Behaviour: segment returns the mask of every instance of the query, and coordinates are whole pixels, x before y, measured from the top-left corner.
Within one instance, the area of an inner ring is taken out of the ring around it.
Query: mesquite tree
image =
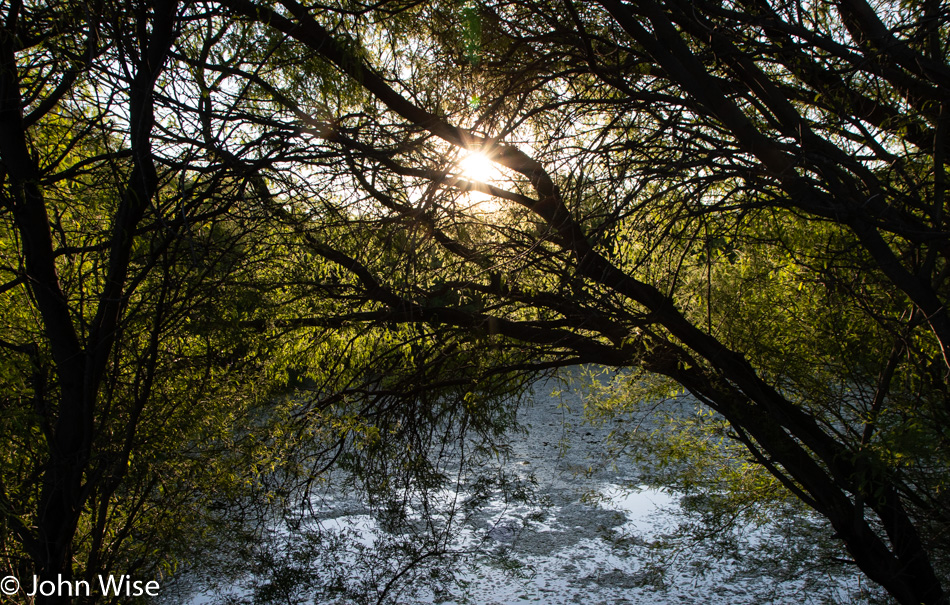
[[[948,77],[946,3],[680,1],[504,2],[314,6],[289,0],[268,4],[234,0],[224,3],[233,15],[283,38],[274,47],[309,60],[316,54],[365,93],[364,110],[344,116],[325,111],[317,94],[280,95],[280,79],[271,79],[272,98],[316,139],[335,145],[344,160],[318,177],[347,191],[353,204],[343,220],[358,230],[375,223],[373,250],[345,254],[322,242],[313,252],[336,265],[366,301],[350,320],[430,325],[436,336],[467,330],[473,343],[521,343],[552,363],[589,362],[642,369],[671,377],[730,423],[733,437],[789,491],[827,518],[859,567],[902,603],[940,603],[947,599],[936,569],[946,565],[947,391],[948,362],[946,176]],[[498,166],[496,174],[471,175],[463,157],[478,152]]]
[[[342,434],[362,436],[350,455],[363,461],[380,452],[377,476],[413,469],[392,453],[423,450],[440,440],[431,427],[473,423],[489,433],[511,418],[479,396],[517,387],[506,377],[585,362],[639,369],[675,380],[729,424],[729,434],[780,486],[826,518],[859,567],[902,603],[946,603],[940,576],[947,570],[948,364],[946,179],[949,7],[939,0],[911,3],[642,0],[320,3],[227,0],[222,2],[13,4],[3,7],[0,144],[3,173],[3,368],[7,435],[2,498],[7,560],[51,577],[155,561],[154,548],[175,550],[174,532],[157,511],[195,511],[195,527],[207,526],[212,493],[225,491],[199,471],[214,463],[228,468],[219,478],[287,451],[286,441],[253,434],[256,427],[290,426],[331,459]],[[251,404],[291,385],[311,388],[312,403],[256,413]]]

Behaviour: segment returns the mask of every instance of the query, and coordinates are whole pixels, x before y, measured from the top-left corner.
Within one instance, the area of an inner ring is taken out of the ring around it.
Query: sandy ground
[[[512,507],[495,500],[486,508],[470,539],[481,539],[485,554],[462,573],[468,587],[453,596],[443,595],[440,601],[447,604],[469,602],[488,605],[510,605],[536,601],[553,605],[572,603],[638,604],[843,603],[865,601],[863,580],[858,576],[827,577],[810,574],[749,575],[743,560],[765,551],[761,542],[770,539],[766,531],[750,529],[733,557],[714,560],[697,545],[675,539],[679,496],[639,484],[639,472],[628,460],[609,457],[606,442],[612,425],[592,426],[584,421],[582,399],[576,394],[549,395],[554,384],[536,385],[534,403],[521,410],[520,419],[529,432],[514,441],[508,466],[537,481],[542,505]]]
[[[504,470],[537,487],[529,503],[507,503],[498,492],[457,533],[453,546],[470,554],[455,561],[451,574],[455,580],[435,591],[426,588],[402,592],[397,602],[496,605],[511,605],[535,602],[549,604],[686,604],[731,605],[773,603],[868,603],[866,581],[856,574],[837,574],[785,568],[780,560],[767,560],[782,548],[767,529],[753,528],[738,533],[735,550],[728,556],[715,557],[699,544],[685,540],[674,531],[680,519],[679,495],[644,486],[637,470],[629,460],[609,458],[606,438],[614,425],[592,426],[584,421],[582,399],[576,392],[552,396],[556,383],[536,384],[533,402],[520,410],[519,419],[528,431],[514,438]],[[330,497],[322,515],[324,529],[348,531],[352,541],[371,549],[381,531],[374,518],[351,506],[343,498]],[[204,595],[190,601],[194,605],[214,602]]]

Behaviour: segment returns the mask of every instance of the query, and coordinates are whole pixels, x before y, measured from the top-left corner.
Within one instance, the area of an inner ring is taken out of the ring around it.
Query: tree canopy
[[[498,397],[542,370],[589,362],[662,376],[689,392],[726,423],[724,431],[774,483],[827,519],[859,568],[901,603],[946,603],[950,341],[946,200],[950,11],[946,2],[613,1],[341,2],[102,2],[5,5],[0,43],[0,151],[3,191],[2,377],[6,448],[1,495],[7,566],[52,577],[167,561],[153,550],[186,555],[173,541],[184,511],[208,527],[216,493],[240,492],[272,462],[307,450],[312,477],[351,436],[422,450],[439,439],[430,428],[468,426],[489,435],[511,421]],[[304,386],[313,395],[304,401],[276,397]]]

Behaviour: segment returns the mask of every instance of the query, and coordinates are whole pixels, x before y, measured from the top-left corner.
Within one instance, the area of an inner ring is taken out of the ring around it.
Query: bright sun
[[[468,180],[486,184],[495,184],[503,178],[502,173],[498,167],[486,154],[476,151],[463,151],[463,157],[457,162],[460,169],[459,176]],[[500,200],[482,192],[471,191],[466,195],[472,203],[471,209],[481,212],[493,213],[500,209]]]
[[[499,171],[495,164],[482,152],[468,152],[459,162],[462,176],[475,181],[487,183],[497,179],[501,176]]]

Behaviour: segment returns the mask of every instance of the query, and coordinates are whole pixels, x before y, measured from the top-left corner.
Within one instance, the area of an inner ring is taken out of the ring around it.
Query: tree
[[[1,129],[4,299],[3,304],[4,447],[2,491],[5,566],[25,583],[35,572],[42,580],[91,579],[104,569],[153,574],[158,563],[173,564],[174,554],[161,562],[150,554],[156,548],[183,553],[189,546],[177,531],[209,512],[201,509],[217,488],[226,493],[241,483],[226,480],[245,464],[231,429],[253,417],[256,399],[274,388],[265,340],[237,332],[227,324],[256,311],[250,299],[263,282],[260,267],[279,265],[279,233],[262,225],[252,211],[245,184],[232,172],[176,171],[168,166],[195,157],[196,149],[162,135],[161,121],[171,118],[155,90],[165,79],[176,36],[176,3],[141,5],[116,3],[32,5],[14,3],[3,8]],[[219,397],[232,405],[211,404]]]
[[[275,106],[265,76],[287,72],[302,80],[330,70],[281,55],[278,40],[259,46],[260,27],[227,21],[212,4],[119,2],[7,3],[0,10],[0,241],[4,282],[0,289],[0,365],[3,453],[0,457],[3,567],[29,590],[34,573],[43,581],[87,581],[95,593],[97,574],[127,574],[138,579],[168,576],[178,567],[220,557],[258,536],[262,522],[296,503],[289,502],[348,448],[373,450],[375,458],[403,468],[406,483],[427,469],[409,464],[461,425],[470,432],[495,433],[511,418],[504,405],[476,413],[454,407],[454,400],[407,395],[405,385],[421,382],[432,347],[411,347],[420,338],[413,325],[367,329],[334,317],[335,300],[351,298],[334,265],[314,252],[322,250],[280,204],[281,184],[299,187],[303,172],[336,160],[339,154],[301,144],[308,137],[285,111],[280,120],[266,112]],[[439,380],[470,393],[504,389],[489,371],[480,388],[467,386],[483,369],[472,364],[442,369]],[[346,108],[354,87],[327,75],[325,94]],[[39,603],[101,601],[103,595],[39,594]],[[323,238],[338,232],[337,247],[360,245],[325,220]],[[306,385],[312,396],[285,396]],[[321,321],[288,323],[309,316]]]
[[[374,250],[341,252],[328,242],[314,246],[315,254],[339,266],[348,287],[361,294],[362,306],[336,320],[430,325],[432,339],[461,337],[502,348],[524,346],[547,364],[593,363],[641,368],[673,379],[729,422],[731,435],[789,491],[827,518],[859,567],[902,603],[945,603],[947,450],[947,360],[945,179],[948,9],[942,2],[907,3],[685,2],[506,2],[313,6],[285,0],[275,5],[231,0],[223,3],[237,17],[282,37],[280,52],[331,64],[367,94],[362,112],[320,114],[316,85],[282,96],[280,78],[269,81],[273,100],[294,112],[295,122],[338,151],[341,166],[318,174],[354,200],[340,227],[360,234],[373,224]],[[495,183],[473,183],[456,164],[460,153],[483,152],[505,172]],[[474,191],[495,197],[501,210],[485,210],[473,202]],[[312,202],[296,196],[298,209]]]
[[[860,568],[902,603],[946,603],[947,363],[945,182],[948,10],[945,3],[786,2],[493,2],[272,3],[226,0],[215,2],[5,4],[0,35],[0,158],[3,170],[3,358],[5,447],[2,492],[6,566],[47,579],[146,570],[195,554],[181,543],[182,524],[214,538],[213,524],[235,519],[239,504],[295,494],[344,451],[414,490],[432,469],[424,454],[465,427],[490,437],[511,422],[511,409],[491,403],[533,373],[581,362],[640,369],[675,380],[729,423],[729,435],[785,489],[826,517]],[[491,179],[465,174],[459,160],[477,151],[499,166]],[[276,394],[308,386],[309,400],[276,399]],[[269,485],[285,471],[291,485]]]

